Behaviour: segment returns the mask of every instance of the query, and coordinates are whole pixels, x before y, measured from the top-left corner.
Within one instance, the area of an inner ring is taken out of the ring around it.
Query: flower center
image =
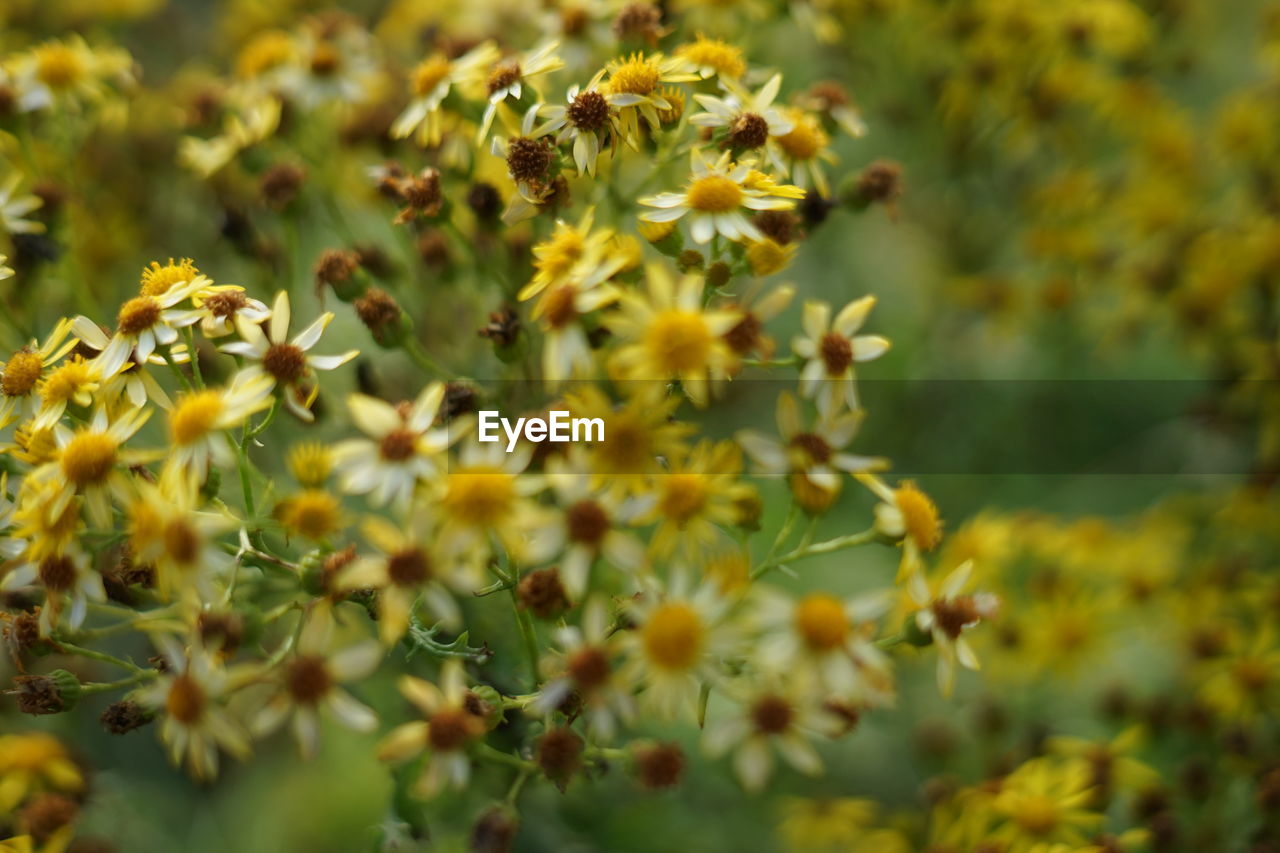
[[[707,490],[703,475],[691,473],[673,473],[662,478],[662,494],[659,506],[662,515],[682,527],[703,510],[707,500]]]
[[[81,432],[73,437],[62,452],[61,465],[63,473],[67,480],[79,488],[97,484],[106,479],[116,463],[118,445],[109,435],[95,432]]]
[[[552,162],[553,150],[545,139],[534,139],[526,137],[517,137],[508,142],[507,163],[511,177],[518,182],[525,182],[539,180],[545,178]]]
[[[497,92],[511,86],[520,80],[522,72],[518,62],[513,59],[501,62],[493,68],[487,83],[488,92],[491,96]]]
[[[186,395],[179,402],[169,417],[170,436],[173,444],[182,446],[194,443],[206,435],[212,428],[224,409],[224,404],[220,395],[215,391],[205,390]]]
[[[205,298],[202,303],[212,316],[222,318],[230,317],[247,305],[247,298],[241,291],[219,291]]]
[[[980,615],[976,607],[975,601],[972,596],[962,596],[954,599],[940,599],[933,602],[931,608],[938,626],[947,636],[953,639],[958,638],[965,627],[975,624],[979,621]]]
[[[513,476],[490,466],[476,466],[450,475],[444,499],[445,508],[456,518],[466,524],[477,526],[488,526],[500,521],[508,514],[515,497]]]
[[[814,158],[826,144],[826,134],[812,123],[805,121],[797,121],[791,131],[778,137],[776,141],[787,155],[796,160],[806,161]]]
[[[200,537],[196,530],[183,519],[178,519],[168,523],[164,529],[163,536],[164,546],[167,554],[173,561],[181,566],[189,566],[195,562],[199,555],[200,547]]]
[[[677,602],[660,605],[649,617],[642,629],[642,640],[646,654],[655,665],[663,669],[679,671],[691,668],[700,657],[705,637],[705,629],[699,616],[689,605]]]
[[[421,62],[413,71],[411,82],[412,92],[419,97],[424,97],[432,93],[447,76],[450,70],[450,62],[442,56],[435,56]]]
[[[302,705],[315,705],[327,695],[333,683],[324,659],[318,656],[299,656],[289,663],[284,676],[286,688],[296,703]]]
[[[387,575],[392,584],[402,587],[415,587],[427,581],[431,575],[431,563],[427,554],[421,548],[411,547],[389,555],[387,563]]]
[[[200,720],[204,713],[207,702],[206,692],[190,675],[183,673],[176,677],[170,687],[165,702],[167,713],[179,723],[185,726],[191,726]]]
[[[578,93],[566,108],[566,115],[570,122],[578,129],[589,132],[603,129],[609,117],[609,106],[607,100],[600,92],[593,90]]]
[[[652,93],[660,83],[660,72],[656,64],[645,58],[636,56],[615,68],[610,74],[609,85],[612,92],[645,95]]]
[[[262,362],[263,368],[279,382],[287,384],[297,381],[304,375],[306,368],[306,357],[304,351],[299,347],[290,343],[276,343],[269,347],[263,357]]]
[[[45,380],[40,391],[41,399],[47,403],[67,402],[92,383],[93,377],[90,367],[86,362],[77,359],[64,364],[52,372]]]
[[[13,355],[6,365],[0,380],[0,390],[5,396],[16,397],[30,393],[40,376],[43,368],[43,360],[38,353],[27,350],[21,350]]]
[[[75,565],[72,559],[64,555],[55,555],[47,558],[40,563],[38,573],[41,583],[48,591],[57,593],[70,590],[74,585],[76,574]]]
[[[719,75],[735,79],[745,74],[745,62],[740,49],[719,40],[706,39],[699,37],[697,41],[679,48],[677,54],[696,66],[714,68]]]
[[[542,314],[549,326],[554,329],[560,329],[572,323],[579,315],[575,304],[576,290],[572,285],[562,285],[549,290],[541,302]]]
[[[747,312],[737,324],[724,334],[725,341],[735,354],[745,355],[751,352],[760,344],[763,330],[763,325],[757,316],[751,312]]]
[[[706,175],[694,181],[687,192],[688,206],[694,210],[710,213],[726,213],[740,208],[743,197],[743,191],[737,183],[722,175]]]
[[[835,649],[842,645],[849,630],[849,621],[842,603],[832,595],[816,592],[806,595],[798,604],[794,615],[796,629],[809,649],[819,652],[827,652]]]
[[[829,444],[820,436],[810,433],[799,433],[792,437],[789,445],[800,453],[802,463],[799,467],[806,468],[827,463],[832,455],[832,450]]]
[[[785,733],[789,728],[794,717],[794,712],[790,703],[784,698],[774,695],[766,695],[757,700],[751,709],[751,719],[757,731],[766,735],[779,735]]]
[[[698,371],[706,367],[714,339],[703,317],[697,312],[672,309],[661,312],[655,316],[645,334],[646,344],[663,373],[667,375]]]
[[[1023,798],[1018,811],[1014,816],[1015,821],[1025,830],[1034,835],[1045,835],[1051,832],[1058,824],[1058,818],[1057,811],[1052,801],[1044,795],[1031,795]]]
[[[473,737],[477,728],[475,718],[462,709],[442,709],[432,716],[429,722],[428,733],[428,741],[431,747],[437,751],[446,752],[457,750]]]
[[[610,673],[610,665],[608,656],[604,651],[596,647],[584,647],[574,652],[568,657],[566,665],[568,674],[580,690],[589,691],[599,687],[607,681]]]
[[[566,520],[569,538],[574,542],[595,546],[599,544],[609,529],[609,518],[603,509],[594,500],[582,500],[569,507],[566,513]]]
[[[389,462],[401,462],[414,456],[417,444],[417,434],[407,429],[401,428],[387,433],[382,439],[379,445],[379,452],[382,459]]]
[[[161,312],[160,305],[150,296],[140,296],[129,300],[120,309],[117,320],[118,329],[119,333],[130,336],[134,336],[154,326],[160,318]]]
[[[313,540],[322,539],[337,529],[341,521],[341,505],[334,496],[320,489],[308,489],[283,502],[278,509],[278,518],[287,528]]]
[[[329,41],[321,41],[316,44],[310,60],[310,70],[315,76],[322,77],[332,76],[340,69],[342,62],[341,52]]]
[[[732,146],[743,148],[757,148],[762,146],[767,142],[769,134],[769,125],[765,118],[756,113],[743,113],[735,118],[730,124],[728,140]]]
[[[184,259],[180,262],[174,262],[171,258],[169,263],[163,266],[154,261],[142,272],[140,294],[147,297],[157,297],[168,291],[173,285],[191,281],[198,275],[198,271],[191,259]]]
[[[841,376],[853,363],[852,343],[848,339],[836,332],[832,331],[825,334],[819,343],[819,353],[829,376]]]
[[[62,44],[50,44],[38,48],[36,52],[36,76],[45,84],[54,89],[63,89],[68,88],[78,81],[86,72],[85,66],[80,54],[70,47]]]
[[[909,482],[904,482],[894,492],[894,501],[902,515],[907,534],[921,550],[928,551],[935,547],[942,538],[941,525],[936,505],[929,496]]]

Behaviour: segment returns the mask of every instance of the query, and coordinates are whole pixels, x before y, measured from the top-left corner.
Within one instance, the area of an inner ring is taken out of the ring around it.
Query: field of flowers
[[[0,852],[17,853],[360,851],[850,851],[854,853],[1280,852],[1280,3],[1199,0],[2,0],[0,21]],[[580,418],[601,425],[596,441],[481,440],[490,418]]]

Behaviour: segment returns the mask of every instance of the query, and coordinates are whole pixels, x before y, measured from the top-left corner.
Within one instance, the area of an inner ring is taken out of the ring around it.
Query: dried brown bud
[[[622,41],[641,41],[651,46],[656,46],[657,42],[666,32],[662,25],[662,11],[656,6],[646,2],[633,2],[624,7],[615,18],[612,27],[615,36]]]
[[[290,163],[275,163],[262,173],[259,182],[259,191],[264,202],[276,210],[281,210],[290,204],[298,195],[307,177],[307,172],[303,167]]]
[[[560,579],[558,568],[553,567],[528,573],[520,582],[517,588],[518,597],[522,607],[529,610],[540,619],[553,619],[570,607],[570,602],[566,591]]]
[[[409,328],[403,312],[398,304],[390,294],[380,288],[371,287],[353,303],[358,317],[381,346],[388,347],[398,346],[403,340]]]
[[[511,809],[498,805],[486,811],[477,821],[472,830],[469,842],[470,850],[474,853],[506,853],[510,850],[516,836],[519,826],[518,816]]]
[[[571,729],[566,727],[559,727],[548,731],[538,740],[536,758],[539,766],[550,780],[563,792],[572,775],[582,767],[582,756],[585,746],[583,739]]]
[[[489,322],[478,331],[479,335],[491,340],[498,349],[505,349],[511,347],[515,342],[519,334],[521,326],[520,320],[514,309],[504,306],[501,310],[489,313]]]
[[[139,704],[130,700],[124,700],[109,705],[102,713],[99,718],[100,723],[107,732],[114,735],[124,735],[150,722],[154,718],[154,714]]]

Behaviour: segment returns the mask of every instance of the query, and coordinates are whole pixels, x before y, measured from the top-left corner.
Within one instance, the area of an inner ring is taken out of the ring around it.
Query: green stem
[[[102,682],[84,683],[80,685],[80,694],[92,694],[108,692],[129,687],[159,675],[157,671],[141,671],[130,676],[113,682]]]
[[[82,647],[60,640],[55,639],[55,643],[61,653],[82,657],[115,666],[126,670],[135,675],[143,675],[151,672],[131,662],[106,653]]]
[[[535,632],[527,612],[521,608],[515,581],[518,571],[513,567],[512,584],[508,588],[514,612],[530,667],[534,691],[538,689],[539,681],[538,653]]]
[[[184,338],[187,346],[195,382],[197,388],[202,389],[206,387],[201,368],[199,363],[198,352],[193,331],[191,326],[187,326],[183,328]]]
[[[534,772],[538,767],[533,763],[514,755],[501,751],[482,741],[474,746],[474,756],[525,772]]]
[[[876,541],[879,535],[878,531],[873,527],[860,532],[839,537],[813,544],[804,544],[775,558],[771,556],[752,572],[751,579],[755,580],[778,566],[797,560],[838,551],[870,543]]]

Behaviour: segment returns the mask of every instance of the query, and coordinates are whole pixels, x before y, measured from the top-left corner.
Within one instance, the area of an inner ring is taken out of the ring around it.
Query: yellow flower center
[[[550,280],[555,280],[570,270],[575,263],[582,257],[584,250],[584,236],[573,226],[558,224],[551,239],[534,248],[535,268],[545,277]]]
[[[1026,831],[1034,835],[1045,835],[1049,833],[1057,826],[1058,820],[1057,810],[1053,803],[1048,797],[1041,795],[1029,795],[1021,800],[1020,807],[1014,815],[1015,821]]]
[[[722,175],[707,175],[694,181],[687,191],[688,206],[694,210],[711,213],[723,213],[733,211],[739,208],[743,199],[743,191],[737,183]]]
[[[7,363],[0,379],[0,390],[5,396],[15,397],[27,394],[33,389],[43,369],[43,362],[39,353],[23,350],[14,354]]]
[[[837,598],[825,593],[816,592],[806,595],[797,605],[794,617],[795,627],[809,649],[820,652],[832,651],[842,645],[849,630],[849,621],[843,605]]]
[[[81,432],[73,437],[63,450],[61,458],[61,468],[66,479],[78,488],[99,484],[107,478],[116,463],[118,446],[114,439],[105,434],[96,432]]]
[[[658,87],[661,77],[657,64],[636,54],[625,62],[615,67],[611,72],[608,85],[611,91],[618,94],[625,93],[644,95],[650,94]]]
[[[661,312],[654,317],[645,335],[645,345],[665,375],[699,371],[706,367],[714,341],[714,337],[702,316],[698,312],[673,309]]]
[[[284,501],[277,509],[277,517],[286,528],[314,540],[325,539],[339,528],[341,521],[341,505],[334,496],[325,491],[314,489],[308,489]]]
[[[289,469],[300,484],[306,487],[320,486],[328,477],[332,469],[333,463],[329,448],[318,442],[304,442],[293,446],[289,452],[287,462]]]
[[[659,505],[660,511],[665,518],[682,526],[697,515],[705,506],[707,499],[707,490],[703,475],[691,473],[674,473],[661,478],[662,494]]]
[[[66,363],[52,372],[45,380],[41,388],[40,395],[43,401],[47,404],[69,401],[92,384],[93,376],[88,364],[81,360],[75,360]]]
[[[65,89],[70,87],[82,78],[86,72],[84,61],[79,52],[69,46],[55,43],[42,46],[35,50],[36,75],[41,82],[54,89]]]
[[[169,290],[173,285],[192,281],[199,273],[192,260],[186,257],[177,263],[171,258],[167,264],[162,266],[155,261],[142,271],[140,282],[140,295],[151,297],[160,296]]]
[[[653,664],[663,669],[677,671],[690,669],[700,658],[705,638],[705,628],[697,612],[687,604],[675,602],[664,604],[655,609],[642,628],[642,640],[646,654]]]
[[[828,138],[825,132],[814,122],[807,120],[797,120],[791,131],[776,138],[776,141],[786,154],[796,160],[807,161],[818,155],[828,142]]]
[[[741,77],[745,72],[746,68],[742,50],[721,40],[699,38],[695,42],[684,45],[677,49],[676,54],[696,66],[713,68],[720,75],[735,79]]]
[[[209,432],[224,409],[224,403],[220,395],[215,391],[205,390],[186,395],[178,403],[169,418],[170,435],[174,445],[189,445],[199,440]]]
[[[150,328],[159,321],[161,313],[160,305],[151,296],[140,296],[129,300],[120,309],[117,320],[118,329],[121,334],[128,335],[136,335]]]
[[[449,61],[441,56],[435,56],[425,60],[417,65],[412,73],[411,84],[412,91],[415,96],[424,97],[433,92],[449,73],[451,67]]]
[[[510,511],[515,498],[515,477],[493,466],[477,465],[449,475],[443,506],[449,514],[465,524],[476,526],[490,526],[502,520]]]
[[[894,493],[895,503],[902,515],[907,534],[921,550],[928,551],[935,547],[941,539],[941,523],[936,506],[930,497],[919,489],[910,480],[902,483]]]

